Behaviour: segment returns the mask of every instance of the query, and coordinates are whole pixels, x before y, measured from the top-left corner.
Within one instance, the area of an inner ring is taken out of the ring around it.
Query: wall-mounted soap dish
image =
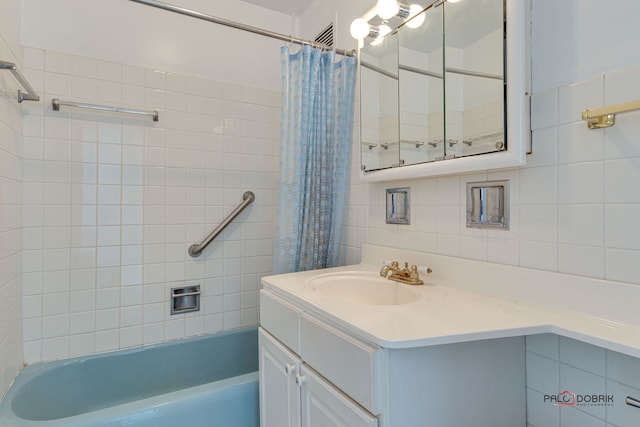
[[[171,315],[196,311],[200,311],[200,285],[195,285],[193,286],[188,286],[171,288]]]
[[[466,226],[470,228],[488,228],[509,230],[509,180],[502,181],[494,181],[467,183],[466,209],[467,215],[467,219]]]

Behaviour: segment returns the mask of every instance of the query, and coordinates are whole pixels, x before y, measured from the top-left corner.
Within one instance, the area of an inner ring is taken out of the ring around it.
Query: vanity
[[[640,356],[640,326],[633,306],[640,291],[633,286],[608,284],[607,291],[616,295],[607,308],[597,303],[603,281],[364,244],[361,265],[264,277],[261,293],[260,366],[261,426],[436,426],[526,426],[525,369],[525,335],[552,333],[636,357]],[[399,259],[434,268],[432,274],[420,274],[426,285],[413,286],[390,281],[378,275],[384,260]],[[583,293],[581,298],[574,298],[578,289]]]
[[[493,339],[432,346],[422,346],[411,341],[390,342],[352,330],[326,313],[280,292],[267,284],[278,278],[265,278],[265,288],[261,292],[260,365],[262,426],[348,426],[353,427],[396,426],[516,426],[525,416],[524,341],[522,337]],[[405,301],[400,297],[400,302],[377,311],[377,302],[356,302],[356,309],[364,308],[361,315],[379,317],[377,321],[386,322],[385,316],[404,316],[402,309],[395,309]],[[355,270],[335,269],[347,276],[363,277],[358,274],[370,275],[369,271]],[[406,285],[387,283],[391,288]],[[314,279],[298,277],[302,282]]]

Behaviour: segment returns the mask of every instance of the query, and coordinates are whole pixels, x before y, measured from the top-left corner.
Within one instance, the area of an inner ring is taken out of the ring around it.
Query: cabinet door
[[[299,372],[301,362],[297,356],[280,343],[262,328],[259,328],[259,346],[260,350],[259,367],[260,413],[261,427],[299,427],[301,422],[300,407],[300,389],[296,382],[296,378]]]
[[[301,369],[301,374],[298,378],[302,391],[302,427],[378,427],[377,419],[328,382],[305,365]]]

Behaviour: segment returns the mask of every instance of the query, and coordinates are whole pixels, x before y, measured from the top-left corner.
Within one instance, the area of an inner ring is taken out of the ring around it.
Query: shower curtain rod
[[[278,33],[247,25],[206,14],[188,9],[153,0],[130,0],[130,1],[158,8],[195,18],[215,23],[261,35],[296,44],[307,45],[333,50],[338,54],[349,56],[356,56],[355,50],[349,51],[335,48],[309,41]]]

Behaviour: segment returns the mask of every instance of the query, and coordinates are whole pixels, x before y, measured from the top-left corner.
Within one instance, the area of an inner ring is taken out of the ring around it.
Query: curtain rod
[[[158,1],[152,0],[130,0],[130,1],[162,9],[176,13],[230,27],[272,38],[301,45],[307,45],[333,50],[339,54],[347,56],[356,56],[355,50],[350,50],[336,49],[332,47],[282,34],[252,26],[228,20],[210,15]]]

